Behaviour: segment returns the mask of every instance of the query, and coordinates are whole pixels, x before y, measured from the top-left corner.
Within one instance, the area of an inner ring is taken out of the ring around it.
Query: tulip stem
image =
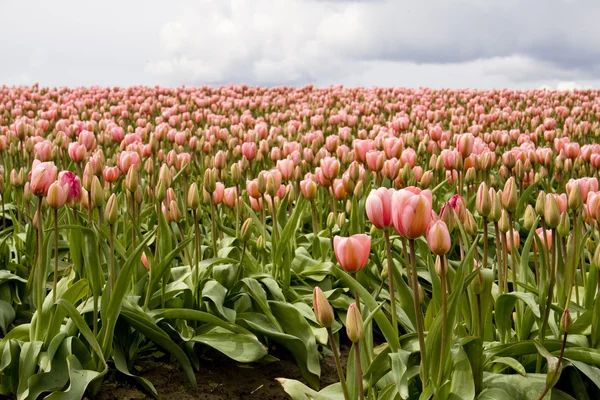
[[[484,270],[487,268],[488,250],[488,221],[486,217],[483,217],[483,228],[484,232],[483,237],[483,265],[482,269]]]
[[[53,305],[56,301],[57,292],[58,272],[58,236],[59,232],[58,227],[58,209],[54,209],[54,248],[55,252],[54,263],[54,270],[53,293]]]
[[[211,233],[213,252],[213,257],[217,258],[217,242],[216,215],[214,200],[212,196],[212,194],[210,199],[211,217],[211,227],[212,231]]]
[[[358,389],[358,396],[359,400],[364,400],[363,376],[360,354],[360,342],[356,342],[354,345],[355,358],[356,364],[356,369]]]
[[[37,223],[38,249],[37,260],[38,268],[37,272],[38,276],[37,283],[37,304],[36,306],[38,314],[38,318],[36,322],[35,338],[39,341],[42,337],[41,314],[45,295],[45,274],[46,272],[44,267],[43,252],[43,228],[42,205],[43,197],[38,197],[37,214]]]
[[[442,380],[442,376],[444,367],[445,357],[446,338],[447,332],[447,292],[446,285],[447,281],[446,278],[447,270],[446,263],[444,255],[440,255],[441,274],[440,278],[441,282],[442,308],[442,331],[441,338],[440,359],[440,363],[438,373],[438,385],[440,385]]]
[[[425,380],[427,368],[427,363],[425,343],[423,317],[419,299],[419,286],[416,265],[415,239],[409,239],[411,258],[411,276],[413,295],[413,300],[417,329],[420,351],[422,366],[420,370],[422,383],[426,387],[426,382]]]
[[[327,328],[328,337],[334,358],[344,397],[345,400],[350,400],[350,398],[341,362],[339,352],[335,338],[333,335],[331,328]]]
[[[112,295],[114,284],[115,275],[114,242],[114,228],[113,224],[109,224],[109,238],[110,254],[110,258],[109,281],[109,294]]]
[[[199,258],[199,230],[197,218],[197,210],[193,209],[192,213],[193,217],[194,229],[194,263],[193,267],[194,275],[194,295],[193,293],[194,304],[199,304],[197,301],[198,294],[199,276],[199,264],[198,266]]]
[[[391,310],[392,325],[394,329],[396,335],[398,335],[397,317],[396,310],[395,292],[394,283],[394,265],[391,253],[391,246],[389,234],[389,229],[385,228],[384,233],[386,250],[386,254],[388,269],[388,274],[389,290]]]
[[[574,211],[573,222],[574,227],[573,236],[573,244],[574,242],[573,251],[573,257],[571,265],[571,274],[568,288],[564,306],[565,309],[568,309],[572,294],[573,287],[576,283],[575,274],[576,274],[578,261],[577,256],[577,251],[578,243],[577,241],[578,237],[577,233],[578,233],[577,225],[578,219],[578,211]],[[577,303],[579,303],[578,298],[577,289],[576,291],[577,299]],[[564,257],[567,258],[567,254],[565,251]]]
[[[550,265],[548,269],[548,292],[545,307],[543,311],[544,313],[541,327],[538,338],[541,343],[543,343],[545,339],[545,335],[547,327],[550,310],[552,302],[555,282],[555,276],[554,265],[556,261],[556,248],[558,245],[558,238],[556,234],[556,229],[552,229],[552,236],[553,244],[551,250],[551,261]],[[536,373],[539,373],[541,369],[542,356],[539,353],[536,366]]]
[[[497,221],[494,221],[494,225],[496,241],[496,255],[497,259],[496,262],[498,274],[498,282],[499,294],[503,294],[504,290],[503,289],[503,269],[502,252],[501,247],[502,249],[502,239],[500,235]]]

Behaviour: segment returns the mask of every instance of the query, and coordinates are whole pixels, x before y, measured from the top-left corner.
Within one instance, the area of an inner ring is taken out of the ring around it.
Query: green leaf
[[[70,385],[64,392],[55,392],[46,397],[45,400],[78,400],[82,399],[89,384],[96,379],[103,375],[102,373],[96,371],[92,371],[84,369],[78,359],[75,355],[69,355],[66,359],[68,367]]]
[[[2,332],[3,336],[8,333],[8,329],[10,325],[14,321],[15,317],[15,311],[11,305],[6,301],[0,299],[0,329]]]
[[[44,342],[39,341],[23,342],[19,360],[19,382],[17,390],[17,399],[20,400],[24,399],[27,394],[28,388],[28,381],[31,376],[33,376],[37,367],[38,358]]]
[[[451,377],[450,396],[453,398],[464,400],[475,399],[475,386],[471,366],[468,358],[461,345],[452,350],[453,369]]]
[[[495,308],[496,312],[496,321],[501,340],[501,342],[505,342],[510,334],[511,324],[511,316],[517,300],[523,301],[532,311],[537,318],[540,318],[540,312],[538,304],[536,303],[534,295],[531,293],[515,292],[501,294],[496,300],[496,304]]]
[[[489,374],[485,374],[484,379],[484,388],[489,389],[481,393],[483,394],[488,393],[491,388],[500,396],[504,391],[512,400],[526,400],[537,399],[544,390],[546,385],[546,374],[529,374],[525,377],[515,374],[511,375]],[[550,392],[543,398],[548,400],[552,397]],[[503,397],[498,397],[498,399],[503,399]],[[503,392],[497,391],[498,389]]]
[[[214,328],[211,332],[194,336],[190,341],[201,343],[217,350],[232,359],[239,362],[245,363],[258,361],[268,354],[265,348],[254,335],[229,333]]]
[[[140,308],[124,300],[121,314],[127,321],[134,328],[175,357],[182,367],[191,385],[196,388],[196,379],[189,360],[181,348],[175,344],[163,330],[159,328],[153,320]]]
[[[292,379],[282,378],[275,378],[282,386],[285,392],[290,396],[292,400],[306,400],[310,399],[315,400],[344,400],[343,392],[339,383],[336,383],[329,386],[318,392],[308,387],[301,382]]]
[[[114,346],[113,353],[113,359],[115,366],[119,372],[134,379],[141,386],[154,398],[158,398],[158,394],[153,384],[149,380],[145,378],[131,373],[129,369],[125,355],[119,344]]]
[[[411,353],[407,351],[403,350],[398,350],[397,352],[388,354],[391,360],[392,366],[392,372],[398,393],[401,399],[408,399],[409,393],[409,383],[407,374],[409,357]]]
[[[490,364],[494,363],[497,364],[502,364],[511,368],[523,376],[527,375],[526,374],[526,371],[522,364],[518,361],[515,359],[511,357],[500,357],[490,361]]]

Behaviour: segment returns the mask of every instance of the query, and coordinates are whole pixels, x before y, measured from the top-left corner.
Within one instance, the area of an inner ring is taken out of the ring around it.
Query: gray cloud
[[[532,0],[527,2],[515,0],[402,1],[390,0],[283,0],[275,2],[264,0],[184,0],[167,3],[157,0],[140,3],[110,0],[95,4],[73,0],[48,3],[40,0],[31,2],[5,2],[0,19],[0,37],[11,39],[2,44],[2,52],[8,62],[0,63],[0,85],[39,82],[49,85],[216,84],[231,82],[268,85],[313,83],[318,84],[478,87],[536,87],[542,85],[558,86],[562,82],[574,82],[579,85],[598,85],[600,80],[600,48],[595,44],[600,32],[595,16],[600,15],[600,3],[593,0]]]

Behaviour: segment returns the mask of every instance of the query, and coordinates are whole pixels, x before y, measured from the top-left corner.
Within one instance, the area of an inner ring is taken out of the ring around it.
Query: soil
[[[180,400],[200,399],[205,400],[231,399],[266,400],[276,400],[289,398],[275,378],[281,377],[303,381],[295,361],[289,352],[283,348],[273,347],[269,353],[280,360],[271,363],[263,364],[244,364],[238,363],[215,351],[208,352],[200,358],[200,370],[196,372],[197,389],[192,389],[179,366],[166,360],[142,361],[136,364],[138,374],[153,383],[161,399]],[[145,392],[131,379],[111,369],[111,372],[94,400],[113,400],[148,399],[153,398]],[[323,387],[339,381],[334,361],[331,356],[323,356],[321,360],[321,385]],[[343,366],[345,367],[349,349],[348,345],[342,344],[341,349]]]

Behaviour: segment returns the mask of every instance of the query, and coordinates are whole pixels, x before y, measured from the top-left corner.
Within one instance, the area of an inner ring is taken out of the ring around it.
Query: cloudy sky
[[[267,85],[340,84],[348,86],[408,86],[500,88],[534,88],[545,86],[553,88],[600,87],[600,22],[600,0],[428,0],[416,1],[388,0],[229,0],[147,1],[106,0],[91,2],[78,0],[30,1],[0,0],[0,84],[83,85],[186,85],[240,83]]]

